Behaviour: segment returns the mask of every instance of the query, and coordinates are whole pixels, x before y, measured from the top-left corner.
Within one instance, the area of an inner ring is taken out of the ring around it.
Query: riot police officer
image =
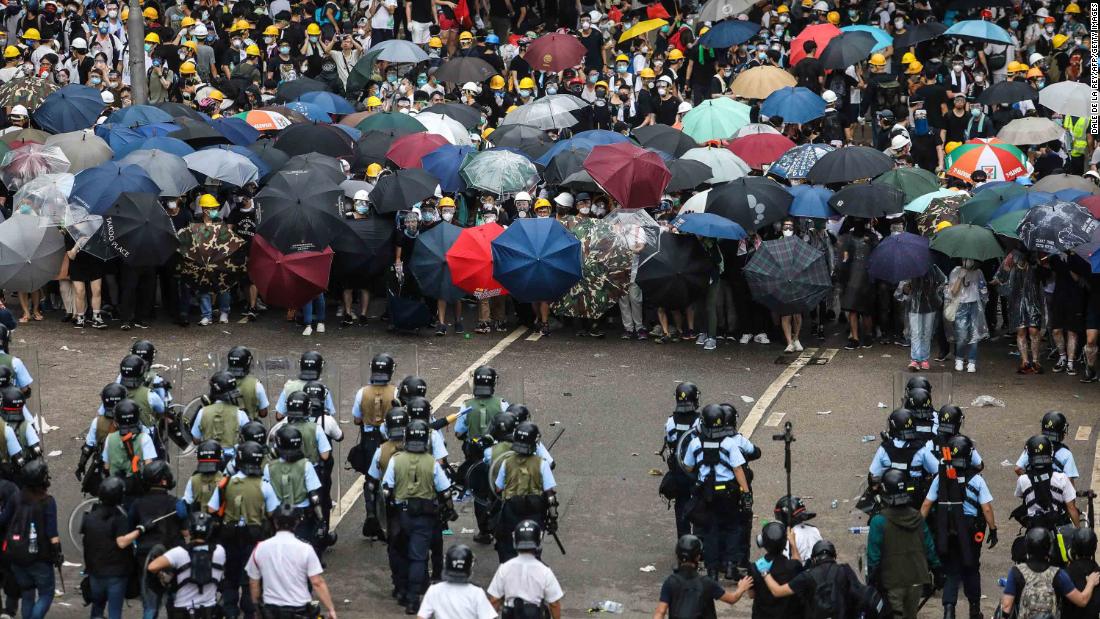
[[[428,386],[426,381],[422,377],[415,375],[409,375],[404,378],[398,386],[397,391],[397,398],[404,406],[408,399],[415,396],[426,398]]]
[[[501,510],[496,532],[496,547],[501,564],[517,555],[510,533],[523,520],[537,521],[549,533],[556,532],[557,514],[556,481],[548,462],[536,454],[540,429],[532,422],[528,421],[517,425],[513,433],[511,451],[496,464],[495,486],[501,497]]]
[[[888,433],[883,435],[881,444],[875,454],[869,467],[868,478],[868,489],[876,488],[882,475],[887,470],[893,468],[907,472],[912,479],[913,505],[920,505],[928,484],[939,468],[939,463],[928,447],[927,439],[923,439],[918,435],[912,414],[908,409],[900,408],[892,411],[888,418]]]
[[[206,506],[225,477],[223,470],[223,461],[224,453],[220,444],[214,440],[205,440],[198,445],[196,450],[197,462],[195,472],[188,480],[183,494],[182,501],[189,506],[191,512],[206,512]]]
[[[1079,527],[1079,513],[1075,503],[1076,493],[1066,474],[1055,469],[1053,453],[1054,449],[1052,441],[1044,434],[1030,437],[1024,445],[1028,463],[1024,474],[1018,477],[1014,495],[1022,500],[1022,504],[1012,512],[1012,517],[1027,528],[1041,526],[1053,531],[1070,522]]]
[[[201,408],[194,418],[190,432],[196,444],[208,439],[214,440],[223,446],[227,456],[232,457],[236,451],[232,445],[241,427],[250,421],[246,412],[240,409],[238,404],[240,397],[235,378],[226,371],[217,371],[209,379],[209,397],[212,402]]]
[[[33,379],[23,361],[10,353],[10,345],[11,331],[4,325],[0,324],[0,367],[11,369],[14,373],[15,385],[23,391],[24,395],[29,397],[31,390],[31,386]]]
[[[309,396],[302,390],[289,395],[287,399],[286,418],[285,425],[296,428],[302,436],[302,451],[308,461],[315,467],[320,468],[323,461],[328,460],[331,456],[332,447],[327,435],[319,429],[317,422],[309,416],[311,404]],[[276,432],[280,425],[275,428]]]
[[[506,408],[505,412],[514,415],[516,424],[531,420],[531,414],[530,410],[526,405],[518,403],[512,403]],[[553,470],[555,469],[556,463],[552,455],[540,440],[537,446],[537,451],[538,455],[548,462]],[[490,432],[493,438],[494,444],[499,441],[494,433]]]
[[[114,423],[114,411],[116,404],[127,396],[127,389],[118,383],[110,383],[101,390],[101,407],[104,412],[93,418],[81,449],[81,453],[75,473],[76,479],[82,483],[82,493],[87,494],[94,494],[98,488],[100,482],[103,477],[102,468],[97,461],[100,453],[103,449],[108,435],[117,429]],[[87,463],[92,461],[92,467],[88,470]]]
[[[214,542],[214,519],[204,511],[191,512],[188,520],[189,542],[173,547],[149,563],[147,571],[154,574],[169,569],[174,571],[170,588],[172,592],[172,601],[167,607],[168,619],[217,619],[217,593],[224,576],[226,553],[223,546]]]
[[[290,504],[302,512],[296,534],[304,540],[311,541],[319,557],[324,550],[327,533],[321,511],[321,483],[314,467],[304,455],[303,451],[304,439],[298,428],[288,424],[278,429],[275,434],[275,448],[278,458],[268,463],[264,469],[263,479],[271,484],[280,503]]]
[[[127,398],[139,407],[139,419],[155,445],[158,454],[162,456],[165,452],[162,442],[157,433],[161,415],[165,413],[166,407],[163,399],[146,385],[146,363],[143,358],[134,354],[125,356],[120,364],[119,383],[127,388]]]
[[[495,393],[498,374],[492,367],[482,365],[476,368],[472,377],[473,397],[463,402],[454,430],[456,438],[463,441],[464,461],[458,472],[458,477],[464,480],[470,467],[483,459],[485,444],[484,438],[487,433],[491,422],[494,417],[508,408],[509,404]],[[478,532],[473,539],[476,543],[487,544],[493,541],[487,506],[475,502],[475,516]]]
[[[246,413],[251,421],[266,417],[268,413],[269,401],[263,383],[255,376],[250,373],[253,360],[253,354],[249,349],[243,346],[235,346],[228,351],[227,362],[227,372],[236,379],[238,390],[240,394],[239,404]]]
[[[432,419],[432,410],[430,402],[426,398],[419,396],[413,396],[408,398],[404,405],[410,420],[420,420],[429,425],[430,443],[430,452],[444,467],[448,466],[445,461],[448,455],[442,432],[431,427]]]
[[[677,539],[691,532],[691,523],[686,510],[694,482],[690,475],[683,470],[680,463],[681,455],[678,450],[682,441],[687,439],[682,438],[698,426],[698,410],[700,393],[698,387],[692,383],[684,382],[676,386],[675,393],[675,409],[666,421],[664,441],[662,453],[667,452],[667,463],[668,469],[660,485],[660,493],[673,504],[675,517]]]
[[[1064,414],[1058,411],[1050,411],[1043,415],[1041,423],[1041,434],[1049,439],[1054,450],[1052,461],[1053,470],[1064,474],[1074,484],[1079,474],[1072,452],[1064,445],[1064,439],[1068,431],[1068,421]],[[1028,465],[1028,453],[1026,448],[1021,454],[1015,465],[1015,471],[1017,475],[1024,475]]]
[[[109,475],[125,478],[127,485],[127,496],[132,497],[142,493],[140,475],[143,467],[154,461],[157,453],[153,442],[140,421],[140,407],[129,398],[125,398],[117,403],[114,408],[114,424],[117,429],[109,434],[105,440],[101,458]]]
[[[372,358],[368,380],[369,384],[359,389],[356,394],[352,409],[354,423],[361,428],[358,445],[349,453],[348,461],[357,471],[366,474],[380,443],[385,440],[381,433],[381,427],[385,421],[385,416],[397,394],[395,389],[390,383],[397,364],[391,356],[381,352]],[[365,537],[372,533],[369,517],[364,520],[362,532]],[[366,506],[368,514],[372,513],[373,507],[369,502]],[[365,491],[365,499],[370,500]]]
[[[405,541],[398,525],[401,510],[391,501],[387,501],[382,491],[381,480],[393,456],[404,448],[405,429],[410,420],[404,408],[394,407],[385,415],[388,440],[380,445],[375,454],[367,474],[364,492],[367,493],[367,512],[365,530],[369,527],[368,536],[386,540],[388,561],[391,572],[392,596],[396,599],[401,599],[406,584],[405,577],[401,576],[403,563],[406,554]],[[380,527],[383,521],[390,524],[385,530]]]
[[[738,448],[741,452],[746,462],[743,466],[750,493],[752,492],[753,472],[748,463],[759,459],[762,454],[761,450],[739,431],[735,431],[733,438]],[[741,535],[738,539],[741,562],[739,566],[743,572],[747,572],[750,552],[751,533],[753,526],[753,515],[751,509],[740,512],[742,518]],[[735,407],[729,403],[722,403],[717,405],[707,405],[719,407],[724,416],[726,427],[737,429],[738,413]]]
[[[945,405],[939,410],[936,436],[933,442],[933,453],[939,460],[943,458],[943,449],[948,446],[950,439],[956,436],[962,436],[961,429],[966,416],[959,407],[954,405]],[[969,465],[968,469],[971,474],[982,471],[985,466],[976,448],[971,444]]]
[[[145,487],[145,494],[135,499],[130,509],[130,523],[133,528],[142,527],[142,533],[136,541],[135,550],[137,565],[144,566],[148,563],[148,557],[157,545],[170,548],[183,543],[182,531],[186,523],[177,513],[175,496],[169,493],[176,485],[170,466],[164,460],[155,460],[144,467],[141,473],[141,480]],[[142,602],[145,619],[153,619],[156,615],[161,602],[160,594],[152,588],[144,588]]]
[[[25,398],[23,391],[13,385],[0,390],[0,436],[4,437],[5,445],[0,458],[0,476],[15,482],[15,473],[27,463],[42,456],[39,440],[32,423],[28,422],[24,416]]]
[[[907,395],[903,403],[902,407],[910,411],[912,416],[916,433],[919,439],[926,441],[932,440],[936,435],[937,425],[936,412],[933,407],[930,392],[922,387],[914,387],[907,390]]]
[[[135,342],[131,348],[131,354],[141,357],[145,361],[144,384],[152,390],[168,405],[172,403],[172,387],[171,382],[164,378],[152,367],[156,357],[156,347],[151,341],[143,339]]]
[[[276,405],[276,419],[281,420],[286,413],[286,400],[291,393],[303,390],[306,382],[320,379],[324,366],[324,360],[322,355],[315,351],[307,351],[301,355],[299,363],[299,373],[298,378],[288,380],[284,385]]]
[[[308,381],[305,386],[304,391],[309,399],[309,416],[313,424],[313,430],[315,434],[323,435],[329,442],[329,451],[322,453],[320,439],[317,439],[320,463],[314,463],[321,485],[321,509],[326,529],[329,525],[332,503],[332,489],[333,471],[336,463],[331,454],[331,443],[343,441],[344,435],[333,410],[326,409],[326,402],[332,402],[331,393],[326,386],[319,381]],[[300,430],[304,426],[298,425]],[[302,438],[305,439],[305,431]]]

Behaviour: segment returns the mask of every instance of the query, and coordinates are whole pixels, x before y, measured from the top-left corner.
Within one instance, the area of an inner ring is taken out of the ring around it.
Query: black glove
[[[318,524],[315,533],[317,541],[323,541],[326,539],[328,531],[326,525],[322,522]]]
[[[136,528],[139,534],[139,536],[144,535],[147,529],[147,527],[143,524],[138,524]]]
[[[85,473],[84,467],[78,467],[75,471],[75,476],[78,481],[82,481]]]
[[[942,589],[946,581],[946,576],[942,566],[936,566],[931,569],[934,590],[938,590]]]
[[[741,492],[740,497],[740,509],[743,511],[751,511],[753,506],[753,496],[750,490],[749,492]]]
[[[988,546],[988,548],[992,548],[996,546],[999,540],[998,537],[998,532],[996,528],[994,528],[989,530],[986,537]]]

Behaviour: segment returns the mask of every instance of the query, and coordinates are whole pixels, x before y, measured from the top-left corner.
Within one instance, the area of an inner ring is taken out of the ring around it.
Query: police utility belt
[[[542,619],[549,616],[549,610],[545,605],[528,602],[520,598],[515,598],[510,606],[505,606],[502,610],[501,619]]]
[[[436,516],[439,512],[439,507],[437,502],[433,499],[413,498],[408,499],[403,503],[398,505],[399,508],[414,517],[419,516]]]
[[[260,606],[260,616],[264,619],[318,619],[321,615],[321,610],[320,603],[316,601],[312,601],[304,606],[278,606],[265,604]]]
[[[170,607],[166,609],[168,619],[222,619],[224,616],[221,606],[215,605],[210,607],[184,608]]]

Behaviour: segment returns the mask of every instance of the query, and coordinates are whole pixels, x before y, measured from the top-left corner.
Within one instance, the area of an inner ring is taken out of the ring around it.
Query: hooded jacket
[[[907,506],[903,507],[888,507],[871,519],[867,551],[869,570],[882,590],[930,584],[929,567],[939,568],[939,561],[931,534],[924,520],[916,509]]]

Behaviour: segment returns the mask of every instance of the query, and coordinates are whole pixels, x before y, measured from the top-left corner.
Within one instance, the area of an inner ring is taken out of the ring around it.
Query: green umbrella
[[[987,225],[989,221],[989,216],[1007,201],[1027,192],[1025,188],[1014,183],[1004,185],[983,190],[972,197],[961,207],[959,213],[961,222],[979,225]]]
[[[937,191],[940,187],[939,179],[932,173],[921,168],[898,168],[884,173],[875,178],[871,183],[889,185],[901,190],[905,195],[905,201],[909,203],[921,196]]]
[[[360,59],[352,68],[349,74],[345,88],[346,92],[350,94],[361,92],[371,80],[378,81],[379,77],[375,69],[375,64],[381,51],[373,48],[365,53]]]
[[[917,213],[923,213],[935,199],[943,197],[951,197],[961,195],[965,198],[970,196],[968,194],[945,188],[946,189],[938,189],[934,191],[920,196],[907,203],[904,208],[905,211]]]
[[[683,132],[689,136],[697,142],[705,142],[711,140],[723,140],[731,138],[737,131],[750,122],[750,110],[749,106],[725,97],[706,100],[685,114],[683,121]]]
[[[1018,239],[1018,235],[1017,230],[1021,222],[1028,212],[1028,210],[1017,210],[1005,214],[985,224],[995,233],[1013,239]]]
[[[491,150],[467,154],[459,172],[469,187],[480,189],[501,196],[531,189],[539,181],[538,171],[532,162],[522,155],[506,150]]]
[[[954,258],[969,258],[981,261],[1004,257],[1004,252],[993,233],[990,229],[968,224],[959,224],[944,228],[933,236],[930,245],[930,249],[938,251]]]
[[[384,131],[392,129],[407,130],[414,132],[421,132],[427,130],[425,126],[410,115],[406,114],[391,112],[378,112],[362,120],[356,127],[360,131],[364,133],[371,130]]]

